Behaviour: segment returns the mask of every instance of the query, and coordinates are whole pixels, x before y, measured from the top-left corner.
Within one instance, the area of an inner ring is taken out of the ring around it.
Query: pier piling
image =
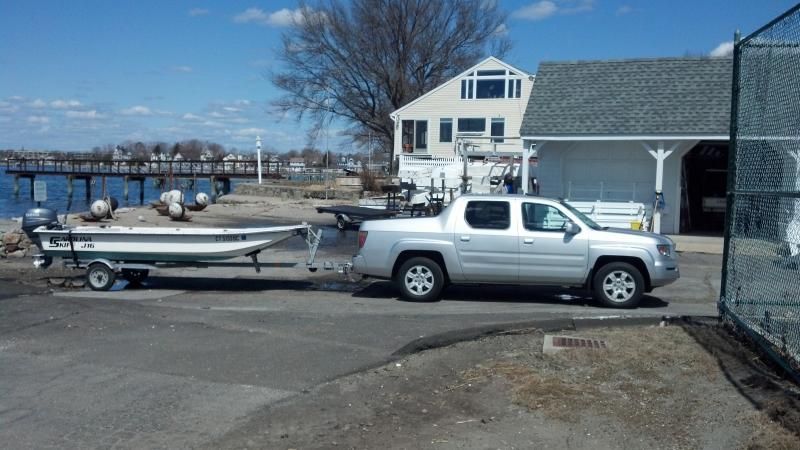
[[[140,205],[144,205],[144,193],[145,189],[144,185],[145,181],[145,178],[141,178],[139,181],[139,188],[140,186],[139,193]]]
[[[129,188],[128,184],[129,178],[128,176],[124,176],[123,179],[123,198],[126,203],[128,202],[129,194]]]
[[[34,198],[34,188],[35,176],[31,176],[30,178],[29,176],[30,184],[30,199],[33,200]]]
[[[216,199],[217,195],[217,190],[216,177],[212,176],[210,178],[210,186],[212,199]]]
[[[13,188],[14,196],[17,197],[18,197],[20,189],[19,180],[19,175],[15,175],[14,178],[14,184]]]
[[[91,201],[92,195],[91,181],[92,181],[91,177],[86,177],[85,179],[84,177],[85,185],[85,192],[86,202],[88,205]]]

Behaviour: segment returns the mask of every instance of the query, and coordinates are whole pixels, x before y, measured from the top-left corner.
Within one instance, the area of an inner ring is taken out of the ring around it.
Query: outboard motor
[[[56,211],[45,208],[35,208],[27,210],[23,217],[22,224],[22,229],[31,240],[40,248],[42,248],[40,237],[32,231],[43,225],[48,229],[61,228],[61,224],[59,223]],[[34,266],[38,268],[47,268],[52,262],[52,258],[41,254],[37,254],[32,256],[34,257]]]
[[[60,227],[56,211],[45,208],[34,208],[26,211],[23,217],[22,224],[22,229],[31,240],[41,247],[41,244],[38,236],[32,231],[40,226],[44,226],[50,229]]]

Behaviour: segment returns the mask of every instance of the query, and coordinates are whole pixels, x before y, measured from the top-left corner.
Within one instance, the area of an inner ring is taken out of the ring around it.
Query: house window
[[[505,76],[506,74],[506,70],[502,69],[504,70],[479,70],[477,71],[477,75],[478,77],[485,76]]]
[[[467,83],[472,81],[471,80],[467,80],[465,79],[461,81],[461,99],[465,99],[468,98],[467,95]]]
[[[521,79],[515,79],[514,82],[516,87],[515,89],[515,93],[514,97],[517,98],[521,98]]]
[[[501,98],[505,98],[505,87],[506,81],[504,78],[492,79],[481,79],[477,79],[476,98],[481,99]]]
[[[491,127],[490,131],[492,136],[505,136],[504,125],[504,118],[491,118]],[[499,138],[493,138],[492,141],[494,143],[503,143],[505,139]]]
[[[458,118],[458,133],[467,132],[485,132],[485,128],[486,122],[485,118]]]
[[[428,134],[427,125],[427,121],[415,121],[415,149],[427,149],[427,138]]]
[[[440,130],[439,142],[448,143],[452,142],[452,118],[441,118],[440,121],[439,132]]]

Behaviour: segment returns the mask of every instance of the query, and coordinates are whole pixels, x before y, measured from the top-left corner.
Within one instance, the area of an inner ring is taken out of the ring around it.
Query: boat
[[[34,229],[33,233],[41,240],[41,248],[44,256],[70,258],[84,260],[106,259],[112,261],[137,261],[144,262],[155,261],[178,262],[216,261],[252,255],[294,236],[307,234],[310,229],[308,224],[280,226],[257,228],[173,228],[106,226],[65,226],[50,228],[44,225]]]

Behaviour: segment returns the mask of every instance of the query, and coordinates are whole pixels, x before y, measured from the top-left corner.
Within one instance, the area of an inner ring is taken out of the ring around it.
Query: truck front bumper
[[[654,271],[651,275],[651,287],[661,287],[672,283],[680,278],[680,273],[677,260],[665,260],[663,261],[656,261]]]

